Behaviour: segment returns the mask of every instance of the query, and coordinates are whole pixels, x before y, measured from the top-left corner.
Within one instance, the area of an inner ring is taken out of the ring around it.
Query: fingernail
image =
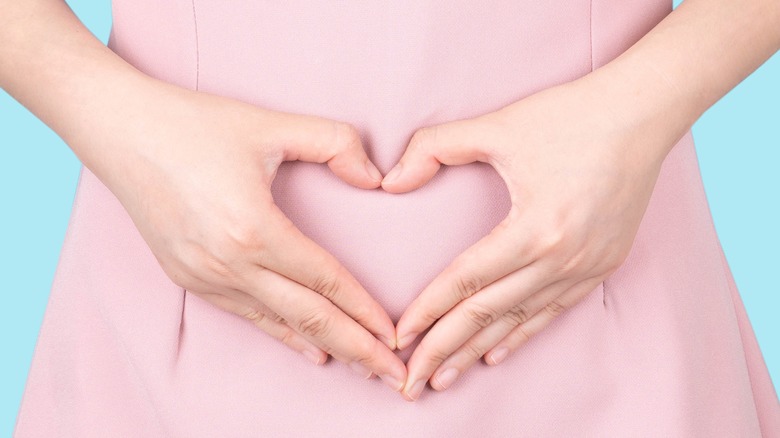
[[[397,347],[395,343],[388,338],[382,335],[377,335],[378,339],[386,345],[391,351],[396,349],[395,348]]]
[[[372,180],[376,182],[380,182],[382,180],[382,176],[380,172],[371,161],[366,161],[365,166],[368,173]]]
[[[318,365],[320,364],[320,355],[307,350],[303,350],[302,353],[307,359],[313,363],[313,364]]]
[[[449,368],[444,371],[438,374],[435,378],[439,385],[445,389],[447,389],[455,381],[458,376],[459,372],[456,368]]]
[[[420,334],[415,332],[416,333],[410,333],[406,335],[399,339],[397,346],[398,349],[402,349],[406,347],[414,341],[414,339]]]
[[[372,376],[370,375],[372,374],[370,370],[366,367],[358,362],[354,361],[349,363],[349,365],[351,369],[362,377],[366,379],[367,379]]]
[[[494,365],[496,365],[500,363],[508,356],[509,350],[507,347],[502,347],[498,349],[495,352],[489,356]]]
[[[385,183],[392,183],[398,178],[402,171],[402,164],[399,163],[387,174],[382,182]]]
[[[403,383],[402,382],[391,375],[387,374],[385,374],[380,376],[381,380],[387,384],[391,389],[396,392],[400,391],[403,385]]]
[[[418,399],[425,385],[425,380],[419,380],[414,383],[406,393],[407,396],[414,401]]]

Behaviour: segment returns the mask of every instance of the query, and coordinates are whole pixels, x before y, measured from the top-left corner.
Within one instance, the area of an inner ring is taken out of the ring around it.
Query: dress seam
[[[199,90],[199,41],[198,28],[196,8],[195,4],[195,0],[192,0],[192,11],[194,30],[195,59],[195,90]]]
[[[589,5],[589,34],[590,52],[590,56],[591,72],[595,70],[595,66],[593,48],[593,0],[590,0]]]
[[[593,41],[593,4],[594,0],[589,0],[589,10],[588,14],[589,18],[589,47],[591,73],[595,70],[594,48]],[[601,297],[602,305],[605,309],[608,305],[607,300],[607,278],[602,280],[601,287],[602,296]]]

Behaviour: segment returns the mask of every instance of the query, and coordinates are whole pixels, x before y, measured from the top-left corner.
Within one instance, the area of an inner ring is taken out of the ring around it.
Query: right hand
[[[406,379],[405,365],[391,350],[395,348],[395,327],[385,311],[334,257],[301,233],[273,202],[270,187],[281,162],[297,160],[327,164],[337,177],[361,189],[379,188],[382,176],[365,153],[357,130],[348,124],[319,117],[271,111],[226,98],[164,84],[155,86],[151,104],[143,114],[137,114],[111,136],[111,146],[88,166],[122,203],[167,275],[178,285],[221,308],[251,320],[259,328],[321,365],[331,355],[367,378],[377,374],[396,391]]]

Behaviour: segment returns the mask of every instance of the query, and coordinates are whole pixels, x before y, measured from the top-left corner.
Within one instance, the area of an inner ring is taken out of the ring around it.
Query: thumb
[[[440,168],[441,164],[450,165],[460,165],[480,161],[487,162],[488,152],[486,145],[491,135],[489,128],[480,118],[474,119],[459,120],[419,129],[413,135],[404,154],[396,165],[387,175],[382,182],[383,189],[392,193],[399,193],[406,192],[419,188],[430,180]]]
[[[316,116],[284,114],[281,120],[277,120],[277,134],[281,134],[281,144],[283,151],[283,161],[301,161],[319,163],[327,163],[332,172],[342,180],[358,188],[371,189],[379,187],[382,175],[366,154],[358,130],[351,124]]]

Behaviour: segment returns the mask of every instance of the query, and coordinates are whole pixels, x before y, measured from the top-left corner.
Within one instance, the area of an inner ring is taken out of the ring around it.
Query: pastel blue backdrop
[[[780,380],[780,319],[776,315],[780,309],[780,286],[776,276],[780,271],[780,210],[778,206],[780,197],[780,54],[777,54],[706,113],[693,128],[704,180],[716,227],[774,381]],[[0,436],[11,436],[30,363],[70,214],[80,163],[69,149],[54,133],[6,94],[0,90],[0,199],[2,206],[0,217],[0,280],[2,287],[0,314],[0,347],[3,359],[0,363]],[[106,43],[110,28],[110,1],[70,0],[70,5],[93,32]]]

